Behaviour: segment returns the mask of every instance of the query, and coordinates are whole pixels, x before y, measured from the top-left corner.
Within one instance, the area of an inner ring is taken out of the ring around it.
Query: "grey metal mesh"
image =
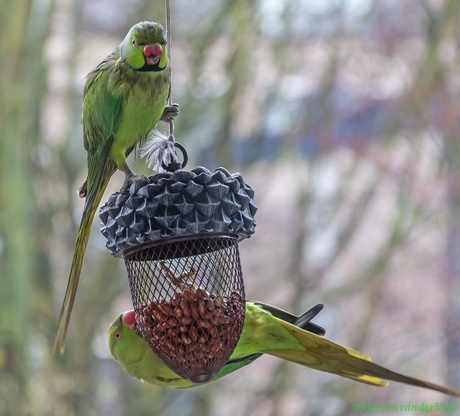
[[[244,287],[240,262],[237,239],[233,236],[196,235],[191,237],[164,240],[160,243],[150,244],[125,252],[124,256],[137,322],[142,335],[156,354],[177,374],[197,384],[209,381],[228,360],[238,341],[244,321],[245,305]]]

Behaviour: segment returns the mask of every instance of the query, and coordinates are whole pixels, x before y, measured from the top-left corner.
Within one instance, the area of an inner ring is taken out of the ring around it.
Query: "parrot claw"
[[[145,175],[138,175],[133,172],[129,167],[127,163],[125,162],[120,168],[125,174],[125,179],[123,184],[120,190],[122,192],[126,190],[130,187],[133,182],[137,181],[141,181],[149,183],[149,178]]]
[[[165,122],[168,123],[172,121],[175,117],[179,115],[180,111],[179,108],[179,104],[175,103],[174,103],[170,105],[166,105],[163,113],[160,119],[160,120]]]
[[[121,192],[126,190],[129,189],[129,188],[133,182],[137,181],[141,181],[149,183],[149,178],[145,175],[142,174],[140,175],[135,174],[128,177],[126,177],[124,182],[120,190]]]

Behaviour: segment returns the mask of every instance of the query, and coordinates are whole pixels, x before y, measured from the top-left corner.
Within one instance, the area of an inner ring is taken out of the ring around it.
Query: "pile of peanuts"
[[[181,292],[176,292],[170,300],[156,300],[139,308],[139,325],[143,336],[154,350],[167,365],[178,373],[199,374],[206,372],[216,372],[226,362],[238,341],[244,320],[245,304],[241,295],[236,292],[232,292],[229,297],[212,294],[198,288],[194,290],[185,289]]]

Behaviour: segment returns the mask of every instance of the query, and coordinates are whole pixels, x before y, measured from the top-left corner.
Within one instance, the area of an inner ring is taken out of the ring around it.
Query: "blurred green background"
[[[173,101],[181,103],[181,114],[176,120],[176,139],[186,145],[192,158],[189,165],[222,166],[241,173],[256,192],[258,226],[254,236],[240,245],[247,297],[259,300],[299,313],[319,302],[327,306],[315,321],[327,328],[327,337],[369,354],[377,362],[403,372],[460,389],[460,0],[204,0],[200,1],[172,0],[172,31]],[[50,353],[83,204],[75,192],[87,173],[80,118],[84,76],[122,41],[129,27],[141,20],[165,21],[163,1],[131,0],[1,0],[0,9],[0,415],[92,415],[257,416],[352,415],[351,403],[416,404],[450,400],[438,393],[392,383],[388,388],[372,387],[266,357],[216,383],[191,390],[166,390],[140,383],[123,372],[107,353],[107,327],[119,313],[132,307],[123,261],[109,256],[95,219],[64,357],[52,357]],[[106,195],[120,188],[123,176],[113,176]],[[139,156],[133,163],[138,173],[149,173]]]

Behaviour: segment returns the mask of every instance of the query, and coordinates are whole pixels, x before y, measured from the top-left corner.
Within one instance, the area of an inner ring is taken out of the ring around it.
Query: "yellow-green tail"
[[[281,349],[277,348],[265,352],[283,359],[288,360],[318,370],[335,374],[368,384],[380,386],[385,386],[389,384],[381,379],[403,383],[415,386],[422,387],[441,392],[456,397],[460,397],[460,391],[442,386],[426,381],[403,375],[371,362],[371,358],[357,351],[335,343],[310,332],[305,331],[286,322],[274,318],[294,337],[296,341],[294,348]]]
[[[74,253],[66,291],[60,314],[52,352],[55,353],[58,345],[61,353],[65,351],[65,342],[71,315],[79,282],[82,265],[89,238],[94,216],[108,183],[116,168],[115,164],[108,157],[108,150],[105,155],[98,159],[94,157],[89,159],[88,182],[88,192],[75,245]],[[94,170],[90,169],[94,166]],[[96,163],[92,164],[93,160]]]

